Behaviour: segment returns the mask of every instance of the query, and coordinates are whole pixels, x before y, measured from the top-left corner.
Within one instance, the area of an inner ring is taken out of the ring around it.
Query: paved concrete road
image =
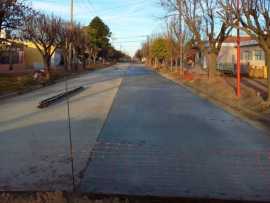
[[[270,137],[268,132],[253,127],[203,99],[196,96],[183,87],[177,85],[142,67],[131,66],[128,70],[112,106],[111,112],[99,137],[92,153],[91,160],[83,176],[79,189],[80,191],[90,193],[161,196],[172,197],[185,197],[252,200],[270,200]]]
[[[69,158],[69,140],[68,135],[67,108],[65,100],[42,110],[37,108],[38,102],[46,98],[61,92],[66,88],[64,82],[20,96],[0,102],[0,191],[28,191],[32,190],[37,191],[70,191],[72,187],[71,168]],[[86,166],[93,146],[106,118],[123,77],[127,67],[126,65],[119,65],[119,66],[90,73],[69,81],[69,87],[71,88],[83,85],[86,89],[70,99],[70,104],[71,114],[71,123],[74,146],[75,168],[76,182],[78,183],[80,174]]]

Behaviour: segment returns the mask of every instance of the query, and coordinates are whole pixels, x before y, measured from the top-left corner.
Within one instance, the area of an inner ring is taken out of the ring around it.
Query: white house
[[[0,34],[0,38],[5,39],[6,37],[6,32],[3,30],[1,30]]]

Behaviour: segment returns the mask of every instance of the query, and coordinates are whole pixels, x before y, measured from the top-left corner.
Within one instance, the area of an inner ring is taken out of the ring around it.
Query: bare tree
[[[208,72],[210,79],[214,77],[216,73],[217,59],[220,50],[223,42],[227,38],[230,33],[232,29],[227,20],[222,19],[218,14],[220,11],[221,7],[217,0],[161,0],[163,6],[170,9],[170,11],[176,11],[182,15],[187,26],[192,33],[196,44],[204,54],[207,58]]]
[[[95,65],[96,63],[96,59],[97,61],[98,54],[100,50],[101,49],[94,46],[90,46],[92,47],[89,47],[89,52],[92,60]]]
[[[174,41],[175,43],[173,36],[172,27],[170,22],[167,22],[167,37],[166,35],[168,45],[167,45],[169,49],[170,64],[171,72],[173,69],[174,62],[175,50],[175,45]]]
[[[69,59],[70,53],[69,55],[70,47],[70,43],[73,42],[73,41],[75,37],[73,34],[74,34],[71,24],[67,22],[62,22],[60,25],[60,31],[59,29],[60,39],[60,43],[59,47],[61,48],[63,55],[64,62],[64,66],[65,70],[68,70],[69,67],[71,67],[71,63],[70,65],[71,60]]]
[[[184,60],[184,56],[185,54],[188,50],[185,49],[187,43],[193,38],[193,34],[189,30],[187,27],[185,27],[181,29],[180,28],[179,16],[172,16],[168,19],[170,20],[169,23],[168,29],[173,43],[173,54],[176,67],[178,64],[176,63],[180,62],[181,58]],[[182,31],[182,33],[179,32]]]
[[[8,29],[8,30],[12,29],[16,29],[22,26],[23,26],[25,18],[33,13],[33,10],[29,7],[27,6],[23,0],[19,1],[20,0],[1,0],[0,7],[0,32],[4,29]]]
[[[88,38],[87,34],[79,25],[75,27],[73,34],[74,37],[73,42],[75,50],[76,56],[81,63],[82,63],[83,67],[83,69],[86,69],[86,64],[89,57],[89,49],[91,49],[91,47]]]
[[[48,16],[41,14],[40,15],[34,16],[33,16],[27,20],[23,34],[25,39],[29,40],[34,43],[36,47],[39,51],[43,58],[44,64],[45,64],[45,68],[50,72],[51,63],[51,59],[57,48],[61,46],[63,40],[61,38],[61,28],[62,20],[59,18],[52,16]]]
[[[233,26],[237,27],[239,21],[240,25],[240,28],[255,40],[257,41],[260,47],[264,50],[265,54],[265,58],[268,69],[268,101],[270,101],[270,0],[240,0],[241,5],[239,11],[237,8],[236,2],[232,0],[220,0],[223,7],[223,16],[230,16],[230,21]]]

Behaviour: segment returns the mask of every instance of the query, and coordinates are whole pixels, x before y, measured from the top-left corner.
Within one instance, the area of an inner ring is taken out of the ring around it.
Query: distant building
[[[241,64],[248,64],[258,66],[263,66],[265,65],[265,61],[264,52],[259,46],[257,42],[250,37],[248,36],[242,36],[240,39],[240,50],[241,58],[240,60]],[[237,54],[237,37],[235,36],[229,36],[222,45],[218,58],[218,63],[223,64],[221,63],[226,64],[226,63],[231,64],[236,64]]]
[[[258,45],[257,41],[253,40],[249,40],[251,41],[242,42],[241,45],[241,63],[244,64],[248,64],[256,66],[264,66],[266,65],[265,56],[264,50]]]
[[[22,70],[27,69],[29,70],[40,69],[44,68],[44,64],[42,55],[40,53],[36,47],[33,43],[28,41],[23,41],[15,40],[14,39],[12,47],[10,43],[6,43],[4,49],[3,47],[0,51],[0,71],[4,72],[10,70],[10,64],[12,63],[13,68],[17,70]],[[52,55],[52,60],[51,62],[52,66],[59,66],[61,63],[62,59],[62,55],[60,50],[57,50],[53,56]]]
[[[6,32],[3,30],[1,30],[0,34],[0,38],[5,39],[6,37]]]
[[[240,39],[240,52],[241,56],[240,61],[242,69],[242,73],[247,73],[249,64],[250,65],[259,66],[265,66],[266,64],[264,51],[260,47],[256,41],[254,40],[249,36],[241,36]],[[235,66],[237,62],[237,37],[235,36],[229,36],[223,43],[220,51],[218,57],[218,65],[217,69],[225,71],[235,72]],[[205,56],[201,53],[197,51],[196,58],[196,63],[197,63],[201,64],[203,68],[207,69],[207,56]]]

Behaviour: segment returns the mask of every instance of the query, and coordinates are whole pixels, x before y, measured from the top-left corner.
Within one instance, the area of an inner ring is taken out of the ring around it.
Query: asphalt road
[[[270,201],[270,134],[264,130],[256,128],[224,111],[206,100],[195,95],[185,88],[166,79],[140,65],[119,64],[113,67],[87,74],[69,81],[69,88],[83,85],[86,89],[71,98],[71,123],[74,147],[75,171],[77,190],[84,193],[174,197],[208,198]],[[64,90],[64,82],[58,84],[24,95],[10,99],[0,103],[0,191],[71,191],[72,187],[69,153],[67,110],[65,100],[45,109],[36,109],[39,101]]]
[[[199,198],[270,201],[270,137],[268,132],[258,129],[228,113],[204,99],[193,94],[185,88],[176,84],[141,66],[130,66],[115,99],[109,116],[93,150],[89,164],[83,175],[79,188],[81,192],[102,194],[151,196]]]

